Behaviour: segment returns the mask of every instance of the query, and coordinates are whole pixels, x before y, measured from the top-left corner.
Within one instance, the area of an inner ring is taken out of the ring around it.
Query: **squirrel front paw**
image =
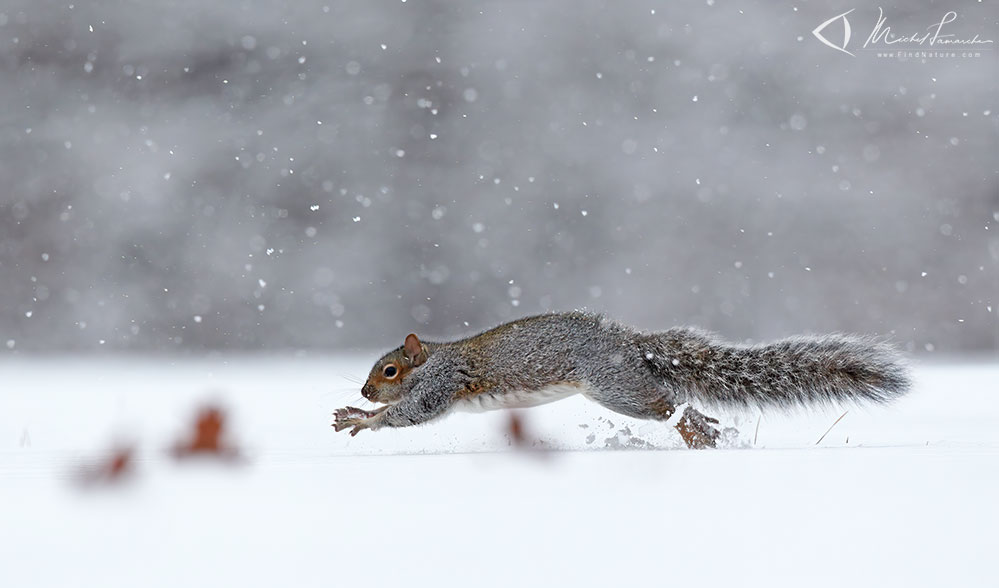
[[[705,415],[688,406],[676,426],[679,433],[688,447],[693,449],[714,448],[721,433],[712,425],[720,423],[717,419]]]
[[[370,411],[350,406],[335,411],[333,427],[337,432],[350,428],[350,436],[354,436],[362,430],[371,428],[380,413],[384,411],[387,407],[380,408],[374,411]]]

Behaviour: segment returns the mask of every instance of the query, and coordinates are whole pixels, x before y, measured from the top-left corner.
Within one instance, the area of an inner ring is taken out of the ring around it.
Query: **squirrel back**
[[[871,337],[836,334],[792,337],[765,344],[743,345],[730,343],[706,331],[690,327],[676,327],[665,331],[646,333],[593,313],[569,312],[533,316],[508,323],[454,344],[465,358],[475,357],[479,365],[488,367],[482,375],[489,379],[504,380],[516,388],[536,388],[567,380],[577,380],[623,391],[641,385],[631,371],[650,371],[654,382],[672,393],[670,398],[677,403],[693,399],[705,405],[740,407],[794,407],[850,401],[888,402],[906,393],[910,387],[907,365],[900,353],[890,345]]]

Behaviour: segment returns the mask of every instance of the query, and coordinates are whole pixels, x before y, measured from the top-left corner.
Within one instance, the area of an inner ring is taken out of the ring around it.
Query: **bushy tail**
[[[710,333],[690,328],[674,328],[667,331],[644,336],[642,343],[645,356],[655,373],[676,392],[678,399],[692,398],[708,405],[765,406],[791,407],[859,400],[886,402],[905,394],[910,388],[908,368],[900,353],[889,344],[865,337],[838,335],[792,337],[767,344],[749,346],[726,343]]]

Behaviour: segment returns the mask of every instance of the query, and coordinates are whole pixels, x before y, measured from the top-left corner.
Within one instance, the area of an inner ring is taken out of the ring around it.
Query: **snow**
[[[364,432],[353,438],[330,428],[332,410],[348,404],[364,406],[351,379],[363,379],[376,353],[347,358],[71,359],[8,359],[3,363],[4,389],[0,402],[0,582],[5,586],[365,586],[398,585],[509,586],[513,585],[644,586],[688,585],[785,586],[981,586],[993,581],[999,489],[999,400],[995,395],[999,364],[920,365],[915,392],[892,407],[852,407],[817,447],[815,442],[847,408],[763,417],[756,434],[757,414],[728,415],[729,449],[690,452],[664,425],[624,419],[578,397],[522,412],[525,428],[563,451],[513,451],[503,433],[505,413],[457,414],[432,425],[408,430]],[[215,400],[230,408],[232,436],[249,457],[244,465],[175,464],[164,450],[185,431],[197,406]],[[106,454],[115,439],[138,443],[135,476],[121,485],[83,489],[72,482],[76,469]],[[623,446],[653,447],[657,450],[604,450]]]

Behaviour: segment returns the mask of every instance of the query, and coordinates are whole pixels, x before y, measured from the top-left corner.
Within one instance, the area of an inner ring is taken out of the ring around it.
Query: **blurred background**
[[[850,331],[885,334],[917,354],[996,353],[999,348],[999,60],[993,43],[974,58],[881,59],[859,50],[854,58],[821,44],[810,32],[822,22],[852,8],[853,48],[864,42],[882,6],[894,31],[922,31],[950,9],[958,13],[952,32],[999,39],[999,11],[993,2],[702,1],[690,3],[565,0],[549,2],[331,1],[260,2],[3,0],[0,20],[0,355],[46,352],[364,349],[396,346],[407,332],[450,338],[526,314],[556,309],[591,308],[649,330],[692,323],[744,342],[803,332]]]

